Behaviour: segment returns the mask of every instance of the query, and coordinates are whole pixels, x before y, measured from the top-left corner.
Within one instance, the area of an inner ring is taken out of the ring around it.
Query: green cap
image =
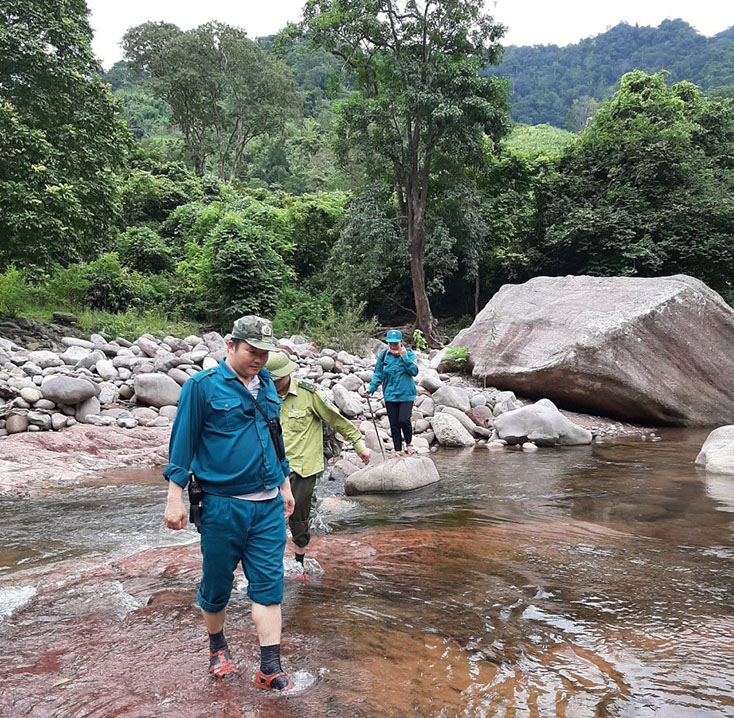
[[[254,315],[249,315],[238,318],[234,323],[230,338],[243,340],[255,348],[268,351],[278,351],[274,343],[272,325],[269,320],[258,317]]]
[[[289,359],[287,355],[279,351],[271,354],[268,359],[265,366],[273,379],[279,379],[288,376],[294,372],[299,367],[296,363]]]

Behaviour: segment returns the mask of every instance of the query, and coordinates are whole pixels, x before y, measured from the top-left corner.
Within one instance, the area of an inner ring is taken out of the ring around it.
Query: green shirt
[[[280,415],[287,458],[289,462],[291,470],[305,477],[324,471],[322,421],[326,422],[347,440],[353,442],[355,451],[360,454],[365,448],[361,432],[332,406],[328,404],[314,387],[306,382],[301,382],[292,377],[290,385],[282,401]]]

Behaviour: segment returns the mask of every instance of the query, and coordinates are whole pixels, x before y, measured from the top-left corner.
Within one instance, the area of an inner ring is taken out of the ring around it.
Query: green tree
[[[281,130],[288,120],[299,115],[300,97],[291,73],[281,61],[267,54],[240,29],[219,23],[209,23],[185,32],[170,24],[149,22],[126,31],[123,40],[125,55],[133,70],[142,70],[150,75],[152,89],[171,107],[172,121],[182,132],[197,173],[206,173],[208,157],[213,157],[219,179],[233,179],[239,176],[247,146],[254,138]]]
[[[83,0],[2,0],[0,14],[0,267],[17,260],[20,264],[50,266],[54,260],[64,263],[96,254],[112,228],[118,208],[118,191],[115,171],[123,164],[130,139],[111,93],[98,77],[100,69],[90,47],[92,33],[87,20],[88,10]]]
[[[606,275],[616,274],[654,276],[683,272],[692,274],[724,294],[730,294],[734,277],[734,165],[734,105],[731,100],[719,102],[706,100],[695,86],[685,81],[668,88],[662,75],[651,76],[637,70],[624,76],[618,93],[599,110],[588,130],[558,163],[556,176],[539,192],[540,218],[546,231],[533,250],[535,271],[542,272]]]
[[[465,164],[482,155],[484,133],[497,140],[507,129],[506,84],[495,78],[480,77],[479,70],[487,64],[499,62],[500,48],[497,43],[504,29],[483,12],[481,0],[407,0],[309,0],[304,9],[304,28],[316,44],[338,56],[353,75],[355,92],[343,105],[340,122],[341,156],[359,164],[369,180],[387,184],[393,189],[402,231],[410,261],[410,272],[417,323],[431,346],[439,343],[427,291],[425,271],[427,215],[432,166],[439,155],[452,156]]]

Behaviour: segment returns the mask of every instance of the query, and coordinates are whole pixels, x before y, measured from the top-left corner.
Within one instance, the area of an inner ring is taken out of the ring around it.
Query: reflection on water
[[[691,464],[707,432],[669,430],[658,444],[629,439],[580,448],[523,452],[443,451],[434,456],[443,481],[408,495],[353,498],[356,508],[332,524],[333,533],[313,541],[313,552],[325,570],[323,577],[288,584],[284,604],[286,661],[292,669],[318,678],[299,695],[269,701],[248,685],[256,654],[245,595],[234,596],[229,613],[229,637],[244,676],[238,684],[214,687],[205,676],[206,648],[193,597],[199,569],[198,545],[171,546],[182,537],[160,528],[165,489],[153,475],[130,475],[31,500],[5,502],[0,567],[1,707],[11,716],[237,716],[585,716],[653,717],[734,716],[734,477],[710,477]]]

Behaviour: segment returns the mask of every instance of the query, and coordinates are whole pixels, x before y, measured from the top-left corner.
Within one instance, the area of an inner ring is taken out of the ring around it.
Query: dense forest
[[[576,132],[581,130],[602,101],[611,97],[618,87],[620,77],[631,70],[641,70],[651,74],[666,70],[670,82],[690,81],[701,88],[710,96],[723,95],[734,97],[734,26],[710,39],[700,34],[685,21],[678,19],[664,21],[656,28],[622,23],[599,35],[565,47],[553,45],[523,46],[509,46],[505,48],[502,65],[491,70],[495,74],[508,77],[512,87],[512,117],[517,123],[534,124],[546,123]]]
[[[585,54],[556,68],[559,78],[581,77],[564,97],[563,119],[537,113],[530,124],[512,124],[530,101],[545,107],[547,83],[533,67],[554,68],[548,60],[518,70],[518,52],[562,52],[549,48],[502,48],[502,28],[484,13],[480,0],[425,0],[426,12],[411,17],[397,0],[382,0],[385,12],[375,16],[371,0],[354,0],[351,14],[331,0],[309,0],[303,21],[272,37],[252,40],[244,29],[213,22],[186,31],[168,23],[146,23],[128,29],[123,40],[125,58],[105,73],[93,56],[87,6],[83,0],[6,0],[0,7],[0,313],[48,316],[57,308],[76,312],[85,327],[130,335],[181,321],[225,329],[237,315],[253,312],[273,316],[277,332],[305,332],[323,340],[357,335],[381,324],[414,324],[434,346],[473,316],[501,285],[541,274],[658,275],[686,272],[707,282],[730,302],[734,297],[734,106],[727,88],[734,85],[731,32],[707,41],[678,20],[654,29],[622,26],[572,48]],[[587,94],[575,135],[551,125],[565,125],[569,107]],[[633,69],[641,56],[655,58],[649,72]],[[657,38],[655,55],[640,37]]]

